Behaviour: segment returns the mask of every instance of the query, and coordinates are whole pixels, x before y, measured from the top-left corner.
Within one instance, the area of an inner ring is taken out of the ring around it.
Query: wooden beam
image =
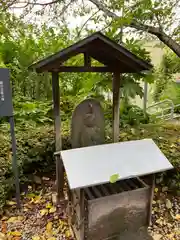
[[[61,150],[62,149],[61,130],[60,108],[60,98],[59,81],[59,77],[58,73],[53,72],[52,75],[52,87],[53,97],[54,111],[54,115],[55,133],[55,146],[56,152]],[[59,154],[55,156],[56,160],[56,175],[57,187],[58,199],[62,198],[64,197],[63,193],[64,181],[64,175],[63,164],[61,159],[60,154]]]
[[[79,221],[80,221],[79,223],[78,230],[80,230],[80,238],[78,239],[83,239],[81,240],[85,239],[85,226],[84,221],[86,216],[84,215],[86,214],[85,211],[85,194],[84,189],[80,189],[80,216]]]
[[[91,66],[91,60],[90,56],[86,53],[84,53],[84,66],[89,67]]]
[[[118,142],[119,140],[119,116],[120,100],[120,74],[119,72],[115,72],[113,75],[113,142]]]
[[[52,65],[54,66],[49,66],[44,68],[36,69],[37,74],[38,73],[47,72],[81,72],[110,72],[110,73],[118,71],[120,73],[137,73],[137,70],[133,70],[129,71],[130,70],[124,67],[120,70],[119,71],[119,67],[109,66],[61,66],[63,65],[56,66]]]
[[[82,66],[60,66],[59,68],[51,70],[49,71],[62,72],[114,72],[114,69],[109,67],[104,66],[100,67],[83,66]]]

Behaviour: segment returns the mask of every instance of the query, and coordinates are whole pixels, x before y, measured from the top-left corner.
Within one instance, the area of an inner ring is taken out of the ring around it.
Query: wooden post
[[[120,100],[120,73],[116,72],[113,75],[113,142],[118,142],[119,140],[119,116]]]
[[[20,208],[20,192],[19,177],[18,168],[16,152],[16,146],[15,129],[14,118],[12,115],[9,119],[10,125],[10,129],[12,141],[12,167],[15,181],[16,195],[17,207]]]
[[[55,148],[56,152],[61,150],[62,149],[61,130],[60,108],[60,99],[59,80],[59,76],[57,72],[52,72],[52,89],[53,95],[54,113],[55,132]],[[64,173],[63,164],[61,159],[60,154],[59,154],[55,156],[56,160],[56,175],[57,187],[58,199],[63,198],[64,196],[63,192],[64,182]]]
[[[91,60],[90,56],[86,53],[84,53],[84,66],[89,67],[91,66]]]
[[[152,225],[151,224],[152,210],[152,204],[154,196],[155,182],[155,174],[153,174],[149,177],[151,178],[150,181],[150,197],[149,202],[148,217],[148,226]]]

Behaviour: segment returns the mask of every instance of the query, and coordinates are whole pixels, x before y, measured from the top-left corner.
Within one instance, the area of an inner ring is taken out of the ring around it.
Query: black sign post
[[[1,68],[0,69],[0,117],[9,117],[10,129],[12,141],[12,166],[15,182],[16,191],[16,195],[17,207],[21,208],[20,207],[20,192],[18,170],[16,152],[16,147],[15,128],[13,112],[12,95],[10,83],[10,76],[9,69]]]

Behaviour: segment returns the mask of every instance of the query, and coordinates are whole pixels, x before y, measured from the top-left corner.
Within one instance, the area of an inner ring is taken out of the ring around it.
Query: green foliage
[[[0,36],[0,64],[10,69],[11,71],[11,76],[13,95],[23,97],[28,97],[31,99],[42,100],[46,99],[48,100],[52,98],[51,89],[51,79],[48,73],[41,74],[36,74],[35,72],[31,72],[28,68],[32,63],[65,47],[71,43],[69,36],[69,32],[65,26],[60,27],[58,33],[55,28],[49,27],[44,26],[46,25],[38,26],[34,25],[25,23],[17,18],[11,14],[2,14],[1,27],[6,29],[6,31],[4,30]],[[60,79],[63,83],[64,78]],[[10,29],[12,25],[14,28]],[[67,82],[67,78],[65,81]]]
[[[143,110],[139,107],[135,105],[131,105],[122,99],[121,101],[120,108],[120,126],[124,127],[127,125],[135,126],[136,125],[149,123],[150,119],[148,113],[145,117]],[[107,102],[104,107],[105,109],[105,117],[107,121],[111,126],[112,122],[112,103],[109,103]]]
[[[31,72],[28,68],[33,62],[37,61],[66,47],[79,40],[70,33],[65,23],[62,27],[48,27],[45,25],[38,25],[26,23],[11,14],[2,13],[1,20],[1,27],[3,30],[0,36],[0,64],[5,67],[9,68],[11,71],[11,76],[13,95],[16,98],[22,99],[24,97],[30,101],[33,100],[51,101],[52,97],[51,77],[48,73],[38,74]],[[103,99],[103,93],[112,89],[112,78],[109,74],[87,73],[62,73],[60,76],[61,95],[72,97],[77,102],[87,96],[97,96]],[[134,74],[125,74],[123,78],[122,96],[128,99],[133,98],[137,95],[142,96],[143,93],[140,84],[143,80],[145,76]],[[125,45],[128,49],[141,58],[150,61],[149,53],[142,48],[141,43],[133,38],[126,40]],[[65,65],[82,65],[83,57],[79,54],[65,62]],[[106,34],[117,42],[118,40],[118,34],[116,30],[114,32],[113,27],[110,27]],[[103,65],[93,60],[93,65]]]
[[[169,51],[167,51],[165,55],[163,57],[162,63],[162,67],[164,67],[164,70],[166,74],[170,75],[175,73],[179,73],[180,71],[180,58],[178,56],[173,53]]]
[[[167,52],[163,57],[161,64],[157,70],[155,74],[156,82],[155,80],[154,100],[157,101],[162,100],[166,98],[172,99],[175,104],[179,104],[180,102],[180,89],[178,85],[174,82],[175,78],[175,74],[180,72],[180,61],[178,57],[174,54],[170,52]]]
[[[168,99],[167,98],[172,100],[175,105],[178,104],[180,104],[180,88],[179,84],[175,83],[176,82],[172,82],[168,84],[166,88],[162,93],[160,97],[160,100]],[[176,108],[175,111],[177,110]]]
[[[178,15],[179,1],[175,0],[168,0],[170,1],[162,0],[163,1],[158,0],[154,1],[148,0],[133,0],[129,1],[121,0],[106,0],[102,1],[98,0],[94,1],[89,0],[89,4],[80,4],[76,1],[69,2],[68,0],[58,1],[53,1],[45,4],[38,4],[38,10],[39,11],[33,11],[35,6],[37,5],[34,0],[25,1],[24,8],[21,9],[23,13],[21,17],[25,16],[37,21],[37,19],[42,22],[49,23],[58,27],[70,21],[72,21],[71,17],[83,17],[78,23],[74,32],[79,36],[88,32],[92,32],[96,27],[96,30],[103,30],[108,28],[111,26],[113,32],[118,32],[121,36],[121,29],[122,25],[125,30],[124,32],[129,34],[133,31],[128,26],[132,28],[136,35],[140,38],[144,37],[150,39],[157,37],[175,52],[179,55],[180,53],[178,44],[180,40],[179,38],[180,28]],[[0,10],[3,12],[8,9],[12,9],[14,6],[19,7],[16,1],[7,1],[7,0],[0,4]],[[46,17],[42,17],[43,14]],[[175,44],[172,42],[175,40]],[[69,19],[68,16],[71,16]]]
[[[37,124],[48,124],[52,123],[52,103],[47,101],[48,102],[32,101],[31,99],[31,101],[25,98],[21,98],[23,99],[14,100],[14,114],[16,123],[26,124],[30,125],[30,122],[33,122]]]
[[[22,97],[20,98],[15,98],[13,101],[14,107],[14,111],[15,123],[18,128],[28,127],[29,125],[32,126],[38,126],[44,125],[48,126],[53,124],[53,105],[52,101],[43,101],[31,100],[30,98]],[[61,121],[65,121],[71,118],[72,112],[76,105],[82,98],[80,100],[75,97],[66,95],[66,96],[63,95],[60,101],[61,117]],[[0,123],[6,123],[8,120],[8,118],[0,118]]]
[[[29,126],[25,128],[16,128],[17,151],[18,163],[18,168],[20,173],[21,183],[22,184],[25,178],[24,174],[36,172],[36,171],[41,172],[55,172],[55,163],[53,155],[55,150],[54,137],[54,130],[52,126],[47,126],[35,127],[29,123]],[[11,148],[10,135],[8,131],[9,126],[6,124],[0,126],[0,161],[0,191],[0,209],[2,206],[9,191],[13,189],[13,182],[11,162],[12,161],[11,154]],[[70,142],[67,135],[65,130],[63,133],[63,141],[62,141],[64,149],[70,148]]]
[[[125,46],[128,49],[132,52],[137,56],[149,62],[151,62],[150,55],[148,51],[142,46],[140,41],[136,39],[134,39],[133,37],[129,39],[126,39]]]
[[[133,125],[139,125],[140,123],[145,124],[149,122],[149,118],[148,113],[145,117],[143,110],[139,107],[134,105],[132,105],[128,106],[123,112],[123,115],[121,116],[123,116],[121,121],[126,123],[126,124]]]

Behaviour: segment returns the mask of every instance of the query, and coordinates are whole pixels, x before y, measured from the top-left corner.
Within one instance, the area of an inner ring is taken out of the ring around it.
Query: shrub
[[[121,104],[120,109],[120,126],[130,125],[133,126],[141,124],[144,124],[149,123],[149,117],[148,113],[145,117],[143,110],[139,107],[135,105],[125,104]],[[112,113],[113,109],[112,107],[112,103],[107,102],[105,105],[104,110],[105,108],[105,118],[109,124],[110,123],[112,122]]]
[[[55,164],[53,155],[54,151],[54,130],[53,126],[46,126],[36,127],[29,125],[29,127],[23,128],[16,128],[17,149],[17,153],[18,167],[21,179],[24,179],[24,174],[31,173],[36,171],[41,172],[48,172],[55,171]],[[13,188],[12,173],[12,168],[11,163],[12,159],[11,154],[11,146],[10,135],[8,131],[9,125],[5,124],[1,125],[0,140],[0,187],[0,208],[2,207],[9,191]],[[70,142],[65,130],[63,137],[63,149],[66,149],[70,147]]]

